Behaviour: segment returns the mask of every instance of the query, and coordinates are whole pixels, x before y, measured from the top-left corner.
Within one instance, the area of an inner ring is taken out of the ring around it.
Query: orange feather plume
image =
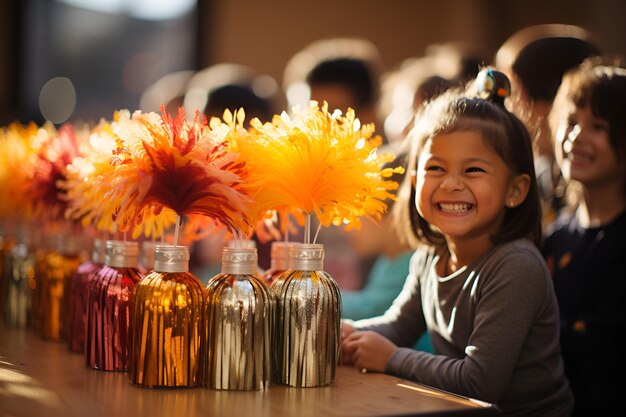
[[[17,123],[12,123],[8,127],[0,129],[0,220],[9,221],[19,221],[24,219],[27,210],[31,209],[30,196],[28,188],[34,165],[29,162],[34,159],[35,149],[35,138],[39,130],[35,123],[24,125]]]
[[[119,139],[112,161],[115,175],[110,192],[105,196],[119,209],[115,221],[123,228],[132,228],[150,217],[159,215],[165,210],[170,210],[180,217],[186,216],[195,229],[188,234],[218,223],[232,231],[249,229],[251,223],[246,216],[247,208],[251,201],[241,190],[243,164],[237,161],[236,155],[228,151],[226,142],[218,140],[217,136],[212,134],[205,119],[197,111],[193,124],[188,124],[182,107],[174,120],[163,111],[162,117],[156,114],[135,112],[131,118],[122,117],[112,129]],[[198,236],[189,235],[190,239]]]
[[[252,120],[252,126],[260,137],[260,146],[268,149],[263,155],[266,179],[261,194],[279,211],[290,213],[301,219],[305,215],[314,214],[323,226],[346,224],[347,229],[360,228],[360,220],[364,215],[378,220],[386,210],[385,200],[394,198],[392,191],[398,187],[397,183],[388,179],[394,171],[404,170],[400,167],[381,169],[383,163],[393,159],[391,155],[381,155],[376,152],[382,138],[373,135],[374,125],[362,125],[350,108],[344,117],[340,112],[329,113],[325,102],[321,109],[313,100],[308,107],[302,110],[295,108],[291,116],[284,113],[280,116],[275,116],[271,123],[262,124],[257,120]]]

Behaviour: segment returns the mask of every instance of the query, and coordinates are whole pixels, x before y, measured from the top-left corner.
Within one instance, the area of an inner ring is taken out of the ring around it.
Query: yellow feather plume
[[[259,138],[258,145],[266,149],[261,162],[265,167],[264,188],[259,192],[271,207],[287,211],[302,219],[302,214],[315,214],[322,226],[346,224],[347,229],[360,227],[360,220],[364,215],[378,220],[387,209],[384,200],[395,197],[391,191],[396,189],[398,184],[387,179],[394,169],[380,169],[383,163],[392,160],[391,155],[380,155],[375,151],[381,143],[381,138],[373,135],[374,125],[362,126],[351,108],[344,116],[337,112],[329,114],[326,103],[320,108],[313,100],[308,107],[302,110],[295,108],[291,116],[285,113],[274,117],[271,123],[262,124],[256,119],[251,123]]]

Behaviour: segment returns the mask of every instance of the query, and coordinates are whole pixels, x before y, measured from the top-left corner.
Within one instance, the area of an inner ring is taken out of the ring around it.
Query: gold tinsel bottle
[[[42,333],[45,339],[57,341],[66,336],[68,327],[69,282],[71,277],[86,258],[82,250],[83,242],[79,236],[70,234],[57,234],[56,239],[56,250],[47,253],[43,269],[40,273],[41,283],[41,302],[40,306],[42,323]]]
[[[330,275],[323,271],[324,245],[317,244],[291,244],[290,249],[290,269],[277,277],[269,289],[276,303],[276,310],[274,328],[275,369],[278,373],[277,379],[280,383],[296,387],[310,387],[325,386],[332,383],[340,358],[341,322],[341,300],[338,286]]]
[[[202,283],[188,271],[189,259],[189,247],[183,246],[157,245],[154,260],[154,271],[145,277],[136,285],[133,301],[131,361],[130,366],[130,383],[147,387],[194,387],[198,385],[201,362],[201,321],[204,302],[204,289]]]
[[[224,247],[222,255],[222,272],[211,279],[207,285],[206,300],[203,318],[203,333],[205,353],[203,371],[204,386],[214,389],[243,390],[258,390],[268,388],[271,376],[270,349],[270,328],[272,309],[271,300],[265,285],[257,274],[257,248],[243,247]]]
[[[85,350],[87,367],[108,371],[127,371],[129,367],[130,349],[130,339],[131,301],[133,297],[135,285],[141,280],[144,274],[138,267],[138,261],[139,247],[137,242],[119,241],[108,240],[106,244],[105,264],[90,281],[88,287],[87,321]]]

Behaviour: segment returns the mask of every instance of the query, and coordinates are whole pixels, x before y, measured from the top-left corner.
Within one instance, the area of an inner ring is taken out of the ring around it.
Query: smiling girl
[[[626,344],[623,339],[626,332],[626,313],[623,300],[626,293],[626,273],[623,265],[626,252],[626,128],[626,69],[604,65],[594,61],[587,61],[577,69],[566,75],[557,95],[550,120],[554,131],[556,159],[569,189],[570,205],[558,219],[546,239],[543,251],[551,268],[561,316],[561,347],[567,376],[571,383],[576,403],[573,416],[610,415],[621,403],[621,397],[626,389]]]
[[[344,324],[343,361],[366,371],[382,371],[448,391],[497,404],[505,415],[567,416],[571,412],[573,400],[563,370],[558,341],[558,311],[552,284],[544,261],[537,247],[541,237],[541,214],[529,134],[521,122],[504,108],[503,101],[509,90],[508,80],[500,73],[485,68],[479,75],[476,85],[484,98],[449,92],[430,103],[418,118],[410,138],[412,146],[408,172],[414,172],[403,185],[403,199],[396,205],[404,207],[406,237],[416,248],[405,287],[390,309],[381,317]],[[425,330],[430,334],[435,354],[409,349]]]

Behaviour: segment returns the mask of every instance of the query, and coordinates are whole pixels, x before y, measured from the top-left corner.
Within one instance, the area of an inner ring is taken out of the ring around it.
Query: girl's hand
[[[352,365],[351,353],[345,350],[343,344],[347,337],[354,332],[354,327],[345,320],[342,320],[341,334],[342,338],[342,354],[341,356],[343,365]]]
[[[385,337],[373,331],[354,331],[344,338],[342,344],[342,351],[344,359],[344,364],[352,364],[364,372],[369,371],[373,371],[384,372],[386,364],[391,356],[398,347]]]
[[[342,340],[343,340],[354,331],[354,327],[347,321],[346,320],[342,320],[341,332]]]

